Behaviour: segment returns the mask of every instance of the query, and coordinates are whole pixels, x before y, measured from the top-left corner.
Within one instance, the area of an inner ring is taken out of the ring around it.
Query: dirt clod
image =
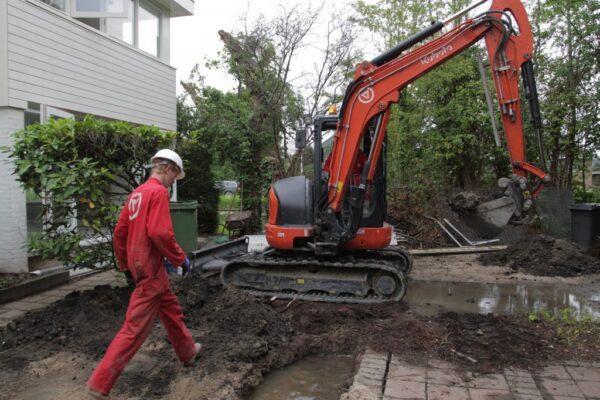
[[[460,212],[475,212],[478,205],[484,202],[489,200],[489,199],[469,191],[463,191],[455,195],[449,200],[449,204],[453,211]]]
[[[596,258],[583,252],[579,246],[565,239],[557,239],[544,235],[530,236],[508,247],[504,250],[493,253],[482,254],[478,259],[485,265],[507,265],[515,271],[541,276],[559,276],[568,277],[587,274],[600,273],[600,261]]]

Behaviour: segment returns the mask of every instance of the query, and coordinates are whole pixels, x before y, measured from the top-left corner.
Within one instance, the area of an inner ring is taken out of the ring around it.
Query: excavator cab
[[[337,126],[339,115],[318,115],[314,120],[313,132],[314,136],[314,161],[315,169],[313,182],[321,182],[314,187],[314,198],[317,200],[314,205],[314,214],[317,218],[321,217],[325,209],[324,205],[327,201],[329,177],[331,173],[331,148],[333,136]],[[386,146],[384,142],[372,182],[368,182],[366,187],[359,228],[370,227],[382,227],[387,213],[386,190]],[[346,197],[343,209],[350,210],[351,193],[359,188],[363,167],[372,146],[375,135],[374,130],[374,122],[368,126],[361,145],[348,182],[350,194]]]

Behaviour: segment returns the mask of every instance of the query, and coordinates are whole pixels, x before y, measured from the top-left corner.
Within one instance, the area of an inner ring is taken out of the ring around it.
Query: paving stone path
[[[126,281],[123,275],[112,270],[102,272],[75,279],[65,284],[37,294],[12,302],[7,303],[0,305],[0,327],[5,326],[14,319],[19,318],[27,312],[41,309],[62,298],[68,294],[77,290],[82,291],[92,289],[98,285],[109,284],[113,286],[126,286]]]
[[[426,366],[416,366],[407,364],[392,354],[375,352],[368,350],[363,356],[352,386],[345,399],[350,400],[396,400],[400,399],[429,400],[447,399],[452,400],[481,400],[485,399],[504,400],[555,400],[600,399],[600,363],[587,363],[572,361],[533,372],[517,369],[505,369],[502,373],[477,375],[460,371],[454,365],[438,360],[429,360]],[[366,394],[365,388],[372,393]]]

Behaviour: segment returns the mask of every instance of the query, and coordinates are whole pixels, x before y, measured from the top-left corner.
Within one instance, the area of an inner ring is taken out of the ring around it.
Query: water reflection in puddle
[[[600,318],[600,285],[588,285],[584,288],[565,285],[517,284],[506,283],[500,284],[437,282],[413,280],[409,284],[405,300],[415,312],[427,315],[434,315],[441,310],[448,311],[486,314],[491,313],[508,315],[528,314],[536,310],[544,309],[555,314],[560,310],[569,307],[573,309],[577,317],[584,315]]]
[[[339,400],[342,385],[350,378],[353,371],[354,363],[353,358],[349,356],[310,356],[287,367],[270,373],[265,380],[248,399],[253,400]]]

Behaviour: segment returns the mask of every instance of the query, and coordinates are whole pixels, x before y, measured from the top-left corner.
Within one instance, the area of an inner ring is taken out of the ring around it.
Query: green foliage
[[[575,203],[600,203],[600,189],[596,188],[584,190],[583,185],[579,182],[575,182],[573,186],[573,194]]]
[[[14,173],[26,189],[30,189],[44,200],[41,216],[44,222],[44,232],[30,239],[29,250],[39,253],[42,258],[58,259],[66,265],[93,268],[97,265],[116,261],[112,257],[112,233],[123,201],[127,194],[142,182],[144,175],[143,164],[149,160],[157,148],[168,147],[172,140],[173,134],[162,132],[157,128],[144,126],[136,127],[123,122],[107,122],[88,117],[81,121],[67,119],[50,121],[44,124],[34,124],[14,134],[14,146],[12,150],[5,149],[14,160]],[[83,239],[95,245],[81,246]]]
[[[587,151],[597,150],[600,143],[600,70],[598,61],[600,57],[600,3],[595,0],[544,0],[536,3],[534,17],[537,21],[537,29],[534,33],[538,39],[537,57],[539,85],[542,89],[541,95],[545,128],[545,141],[549,158],[549,171],[555,186],[563,188],[572,187],[575,164]]]
[[[202,86],[201,79],[194,82],[186,82],[186,90],[191,93],[197,111],[201,117],[203,132],[209,132],[213,139],[211,148],[214,164],[227,164],[235,176],[226,176],[240,182],[244,188],[244,209],[253,211],[255,216],[253,227],[258,230],[260,226],[259,220],[262,208],[260,200],[271,180],[271,167],[268,156],[270,147],[272,143],[272,136],[259,126],[256,119],[261,112],[256,109],[256,105],[253,99],[247,91],[242,91],[238,93],[223,93],[216,89]]]
[[[529,314],[528,319],[532,323],[544,322],[550,324],[556,331],[561,341],[569,345],[573,345],[582,342],[600,348],[600,320],[590,315],[581,315],[580,317],[575,309],[568,307],[560,310],[557,314],[553,314],[545,309],[539,309]]]
[[[218,191],[214,186],[215,178],[212,171],[213,153],[213,136],[206,130],[200,115],[197,110],[186,105],[180,98],[177,104],[178,131],[184,135],[184,139],[178,141],[177,150],[184,161],[186,173],[186,178],[178,183],[178,198],[182,200],[194,200],[198,202],[197,224],[199,232],[208,233],[213,233],[218,226]]]
[[[241,199],[239,195],[232,196],[226,195],[220,195],[219,198],[219,210],[224,211],[234,210],[239,210],[240,204]]]

